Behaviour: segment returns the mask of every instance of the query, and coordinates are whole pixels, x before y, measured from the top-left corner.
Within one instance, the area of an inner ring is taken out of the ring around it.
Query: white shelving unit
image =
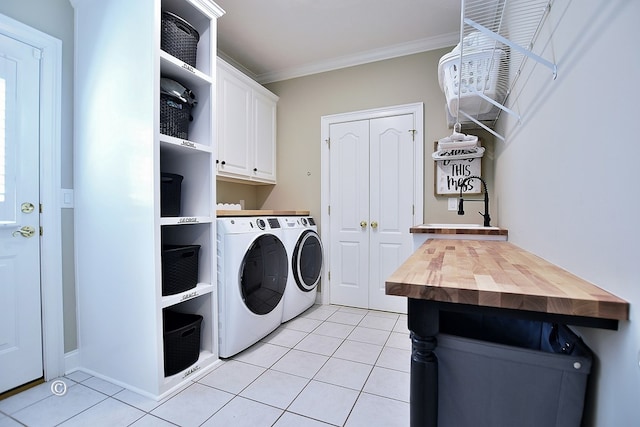
[[[472,122],[488,131],[500,139],[505,139],[493,130],[491,126],[484,123],[494,123],[503,111],[520,119],[519,114],[508,107],[509,97],[516,81],[520,75],[526,61],[530,59],[548,68],[552,77],[557,77],[557,65],[534,52],[534,45],[544,21],[552,5],[553,0],[461,0],[461,27],[457,68],[462,71],[459,88],[457,105],[461,105],[452,119],[459,123]],[[480,51],[489,58],[490,70],[484,72],[483,78],[492,73],[498,77],[490,97],[486,90],[487,85],[478,84],[478,79],[474,79],[474,69],[478,64],[477,57]],[[490,106],[492,111],[471,108],[466,112],[462,107],[461,96],[478,97],[478,102],[467,105]],[[469,40],[475,40],[475,44]]]
[[[75,190],[75,224],[80,366],[87,372],[153,398],[162,398],[213,366],[218,361],[215,216],[215,167],[216,139],[214,128],[216,101],[216,51],[217,19],[225,12],[210,0],[70,0],[75,10],[76,40],[74,164]],[[202,315],[199,359],[176,375],[165,377],[163,347],[163,310],[168,309]],[[197,95],[188,141],[160,134],[160,76],[177,80]],[[200,245],[198,283],[195,288],[174,295],[162,296],[162,244]],[[161,11],[174,13],[189,22],[199,33],[196,67],[192,67],[160,49]],[[181,217],[162,217],[160,205],[161,171],[183,175]]]

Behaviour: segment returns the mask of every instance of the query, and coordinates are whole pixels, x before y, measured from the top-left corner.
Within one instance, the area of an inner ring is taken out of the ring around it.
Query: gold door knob
[[[35,206],[31,203],[29,202],[22,203],[21,210],[24,213],[31,213],[35,210]]]
[[[367,226],[367,222],[365,221],[361,221],[360,224],[361,227],[364,228]]]
[[[23,236],[24,237],[29,238],[34,236],[35,235],[35,231],[34,227],[28,226],[24,226],[18,230],[13,232],[11,236],[16,237],[18,234]]]
[[[372,221],[374,222],[371,222],[371,226],[374,230],[375,229],[378,227],[378,223],[376,221]]]

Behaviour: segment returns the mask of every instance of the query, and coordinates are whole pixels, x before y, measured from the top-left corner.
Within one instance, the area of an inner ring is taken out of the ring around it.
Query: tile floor
[[[170,397],[157,402],[77,370],[63,378],[68,387],[66,394],[60,397],[53,395],[49,382],[0,401],[0,427],[29,426],[72,426],[111,427],[122,426],[145,427],[149,426],[300,427],[341,426],[386,427],[405,426],[409,424],[409,387],[410,343],[405,315],[335,306],[314,306],[297,318],[284,324],[257,344],[223,363]]]

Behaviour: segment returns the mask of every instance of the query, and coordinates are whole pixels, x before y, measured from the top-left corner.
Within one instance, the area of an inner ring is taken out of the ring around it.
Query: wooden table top
[[[628,320],[629,304],[616,296],[506,241],[450,240],[429,239],[386,280],[386,294],[446,302],[578,316],[620,320]]]

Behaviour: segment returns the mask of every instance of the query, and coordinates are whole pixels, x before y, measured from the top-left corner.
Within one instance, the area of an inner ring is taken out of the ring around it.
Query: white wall
[[[558,63],[558,78],[553,80],[548,69],[538,66],[527,70],[518,81],[513,106],[524,116],[521,125],[510,120],[502,125],[508,141],[496,143],[495,191],[501,226],[508,228],[510,241],[627,300],[630,304],[630,320],[621,322],[618,331],[590,330],[585,328],[578,330],[597,356],[594,379],[595,387],[588,403],[588,423],[594,426],[631,426],[640,423],[640,328],[637,306],[640,302],[640,225],[640,194],[638,190],[636,174],[640,160],[640,145],[634,124],[640,111],[640,86],[636,81],[640,74],[640,28],[637,23],[640,16],[640,2],[627,0],[556,0],[542,37],[534,50],[544,47],[543,56]]]

